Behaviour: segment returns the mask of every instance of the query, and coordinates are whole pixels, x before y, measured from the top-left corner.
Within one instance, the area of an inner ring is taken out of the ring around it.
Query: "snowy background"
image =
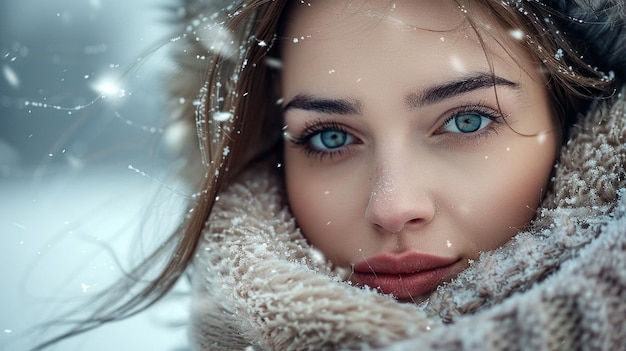
[[[179,218],[184,199],[171,177],[171,164],[160,141],[165,109],[162,78],[168,67],[166,48],[157,49],[155,44],[168,41],[165,5],[172,4],[170,0],[2,0],[0,4],[0,260],[0,350],[24,351],[45,337],[43,331],[34,327],[89,299],[94,293],[105,289],[174,227]],[[187,305],[185,293],[188,288],[183,283],[175,295],[137,317],[105,327],[53,347],[49,350],[182,350],[187,346],[184,324]]]

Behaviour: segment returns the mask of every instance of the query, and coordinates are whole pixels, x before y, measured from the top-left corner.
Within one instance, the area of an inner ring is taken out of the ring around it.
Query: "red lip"
[[[377,255],[355,264],[352,279],[358,286],[367,286],[378,289],[385,294],[393,294],[396,298],[403,299],[415,297],[425,294],[433,290],[441,283],[450,276],[452,266],[460,260],[410,252],[401,255],[385,254]]]

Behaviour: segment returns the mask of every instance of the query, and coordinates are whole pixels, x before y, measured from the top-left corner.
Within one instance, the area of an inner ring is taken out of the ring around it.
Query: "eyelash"
[[[358,145],[359,140],[342,125],[331,121],[317,120],[313,122],[308,122],[300,136],[296,137],[286,134],[288,140],[296,147],[300,148],[309,156],[313,156],[317,157],[321,160],[327,158],[331,159],[343,155],[347,150],[350,145],[330,151],[324,151],[314,148],[311,144],[311,139],[319,133],[330,130],[335,130],[347,134],[351,134]],[[497,110],[488,107],[483,104],[479,103],[459,107],[451,112],[449,117],[447,117],[441,127],[438,128],[436,134],[444,135],[449,133],[441,130],[457,116],[464,114],[473,113],[489,119],[493,122],[476,132],[466,133],[452,133],[458,138],[462,138],[466,141],[475,140],[486,137],[492,133],[498,133],[500,127],[499,125],[504,118],[503,114]]]
[[[307,123],[303,132],[298,137],[288,136],[288,140],[295,146],[302,149],[307,155],[318,157],[321,161],[325,158],[332,158],[340,156],[345,152],[350,145],[330,151],[322,151],[315,148],[311,145],[311,139],[319,133],[330,130],[334,130],[351,135],[355,139],[355,143],[360,143],[358,139],[351,134],[345,127],[335,122],[320,120]]]

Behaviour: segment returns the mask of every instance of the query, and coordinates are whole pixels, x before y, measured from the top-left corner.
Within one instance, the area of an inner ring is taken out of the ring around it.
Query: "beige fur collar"
[[[289,350],[351,349],[389,347],[396,350],[440,349],[569,349],[573,347],[610,350],[626,346],[626,196],[618,201],[619,190],[625,187],[626,135],[625,99],[621,98],[610,110],[601,107],[588,116],[562,152],[554,182],[554,191],[546,198],[543,208],[529,230],[519,234],[500,249],[486,253],[456,279],[442,287],[426,302],[419,306],[399,303],[374,291],[356,288],[343,281],[343,272],[334,269],[302,236],[284,202],[283,188],[275,169],[265,166],[250,170],[220,196],[207,227],[195,264],[195,289],[192,310],[191,341],[196,350],[243,349],[253,344],[255,349]]]

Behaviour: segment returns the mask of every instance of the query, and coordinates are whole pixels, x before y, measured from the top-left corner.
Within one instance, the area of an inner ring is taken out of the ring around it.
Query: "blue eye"
[[[476,132],[484,128],[493,122],[493,119],[482,115],[477,113],[463,113],[454,116],[446,122],[443,129],[448,132],[457,133],[471,133]]]
[[[316,121],[315,123],[308,124],[300,136],[294,137],[288,135],[289,141],[297,147],[301,148],[307,155],[319,157],[321,159],[339,157],[350,151],[353,144],[359,144],[361,141],[344,126],[333,121]]]
[[[335,149],[343,147],[350,144],[354,142],[354,138],[349,134],[347,132],[335,129],[330,129],[321,131],[311,136],[309,140],[313,148],[317,149],[322,151]]]

